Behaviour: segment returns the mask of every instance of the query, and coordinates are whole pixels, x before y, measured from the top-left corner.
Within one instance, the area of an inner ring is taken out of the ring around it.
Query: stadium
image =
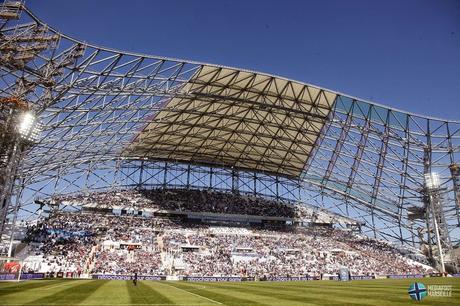
[[[21,2],[5,1],[0,6],[0,305],[184,305],[207,304],[235,305],[354,304],[394,304],[411,302],[407,292],[410,284],[419,281],[432,286],[450,286],[450,298],[429,297],[430,303],[449,306],[459,300],[460,186],[460,121],[445,120],[403,111],[295,80],[249,70],[192,61],[118,51],[84,42],[62,33],[46,24]],[[421,300],[418,290],[412,299]]]

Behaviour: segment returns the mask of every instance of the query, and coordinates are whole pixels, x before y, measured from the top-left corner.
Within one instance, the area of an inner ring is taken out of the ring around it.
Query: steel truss
[[[459,242],[459,199],[460,122],[437,119],[401,111],[310,85],[260,73],[196,62],[118,51],[87,44],[62,34],[43,23],[21,4],[4,4],[0,9],[0,97],[21,97],[37,115],[42,125],[40,140],[27,150],[14,179],[15,185],[4,211],[12,219],[16,210],[21,217],[34,215],[39,208],[33,200],[60,194],[111,188],[181,186],[185,188],[208,188],[270,196],[281,199],[301,200],[365,222],[364,231],[372,236],[412,245],[422,244],[427,240],[426,221],[419,218],[410,218],[410,209],[417,207],[423,210],[423,196],[426,150],[430,152],[429,171],[439,173],[444,196],[443,212],[448,234],[453,244]],[[209,155],[213,146],[207,146],[206,160],[194,160],[194,152],[200,152],[207,138],[216,140],[220,137],[193,135],[194,128],[216,128],[211,125],[224,119],[241,121],[233,131],[222,128],[217,132],[234,137],[241,125],[249,125],[247,116],[224,112],[212,119],[212,104],[251,109],[255,123],[249,136],[241,138],[236,142],[242,149],[233,155],[223,145],[215,156]],[[131,150],[137,137],[153,123],[162,123],[156,115],[167,110],[170,117],[180,123],[188,142],[186,147],[183,140],[163,141],[163,145],[176,145],[169,155],[150,155],[164,134],[171,136],[172,120],[161,126],[162,134],[142,145],[142,156]],[[179,120],[179,114],[209,116],[208,121],[189,127],[186,119]],[[185,100],[205,100],[207,109],[192,113],[195,103],[170,103]],[[273,116],[291,116],[286,102],[292,103],[296,119]],[[203,77],[203,71],[216,75],[228,72],[219,79]],[[237,86],[243,76],[249,80],[245,86]],[[176,159],[189,153],[188,161]],[[303,122],[297,126],[292,123],[301,118]],[[185,147],[197,150],[182,152]],[[274,115],[257,116],[263,112]],[[269,120],[272,127],[262,124]]]

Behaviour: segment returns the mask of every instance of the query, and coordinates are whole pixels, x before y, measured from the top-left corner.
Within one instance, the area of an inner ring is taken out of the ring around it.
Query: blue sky
[[[160,1],[105,1],[97,0],[59,1],[55,0],[39,1],[30,0],[25,3],[40,18],[60,31],[87,42],[117,49],[200,61],[267,72],[317,85],[412,112],[460,121],[460,0],[366,1],[362,0],[290,1],[249,0],[231,1],[180,1],[176,0]]]

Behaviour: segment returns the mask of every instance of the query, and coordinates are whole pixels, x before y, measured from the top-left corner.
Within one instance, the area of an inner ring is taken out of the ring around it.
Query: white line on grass
[[[164,283],[156,282],[156,283],[167,286],[171,287],[176,289],[187,293],[201,298],[205,299],[214,303],[217,304],[223,305],[224,304],[220,302],[206,297],[192,292],[186,290],[175,286]]]
[[[188,289],[188,291],[192,291],[201,290],[207,289],[207,287],[202,285],[198,286],[194,286],[194,288],[192,289]]]

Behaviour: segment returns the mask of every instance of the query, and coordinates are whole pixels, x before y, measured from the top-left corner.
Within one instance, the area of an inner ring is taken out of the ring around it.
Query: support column
[[[144,160],[141,161],[140,170],[138,184],[138,189],[140,189],[143,184],[143,180],[144,164]]]
[[[239,178],[238,171],[235,171],[233,168],[232,170],[232,193],[237,193],[239,190]]]
[[[168,168],[168,164],[166,161],[164,164],[164,170],[163,185],[163,189],[166,189],[167,183],[167,176]]]

